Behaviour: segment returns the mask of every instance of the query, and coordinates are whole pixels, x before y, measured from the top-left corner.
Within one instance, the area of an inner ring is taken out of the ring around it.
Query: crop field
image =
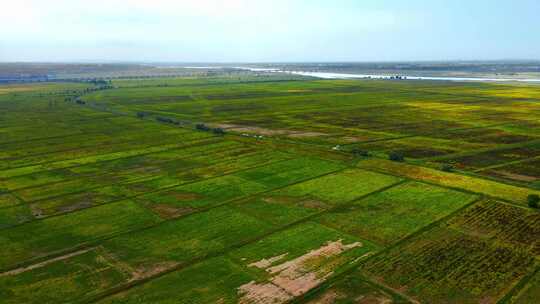
[[[449,303],[536,303],[540,301],[540,210],[529,203],[540,191],[540,86],[516,84],[372,80],[325,80],[275,73],[241,73],[171,77],[116,79],[104,86],[90,82],[46,82],[0,85],[0,303],[155,303],[216,304]]]

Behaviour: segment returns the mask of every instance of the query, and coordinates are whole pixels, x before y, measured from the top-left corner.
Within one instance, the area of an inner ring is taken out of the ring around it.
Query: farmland
[[[310,303],[534,303],[540,295],[540,211],[528,205],[530,195],[540,194],[540,85],[414,81],[354,80],[324,80],[277,73],[258,74],[245,71],[212,75],[199,72],[179,77],[115,78],[105,86],[83,81],[0,85],[0,303]]]

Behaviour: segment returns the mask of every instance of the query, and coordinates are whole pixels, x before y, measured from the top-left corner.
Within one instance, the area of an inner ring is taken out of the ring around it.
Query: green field
[[[537,303],[540,295],[540,210],[528,205],[529,195],[540,194],[540,86],[520,84],[363,80],[321,80],[274,73],[260,75],[245,73],[113,80],[109,88],[86,82],[61,82],[0,85],[0,303],[183,303],[187,304],[372,303]]]

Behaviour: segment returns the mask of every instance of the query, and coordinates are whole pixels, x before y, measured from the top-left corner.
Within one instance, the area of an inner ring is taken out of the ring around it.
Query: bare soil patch
[[[167,194],[178,200],[185,201],[189,201],[198,199],[202,197],[203,196],[197,193],[187,192],[172,192]]]
[[[332,304],[336,302],[336,300],[338,300],[346,298],[346,297],[347,296],[340,292],[333,290],[327,290],[320,298],[309,302],[309,303],[314,304]]]
[[[82,209],[88,208],[94,205],[94,201],[92,196],[91,195],[87,195],[79,201],[75,203],[71,204],[63,205],[58,208],[59,213],[60,212],[69,212],[77,210]]]
[[[256,135],[273,136],[284,135],[293,138],[309,138],[313,137],[326,136],[330,134],[318,132],[311,132],[299,131],[283,129],[272,129],[260,127],[252,126],[241,125],[231,124],[212,124],[209,126],[225,129],[225,130],[239,133],[258,134]]]
[[[286,257],[288,254],[289,253],[284,253],[284,254],[266,259],[266,258],[254,263],[247,265],[251,267],[256,267],[261,269],[265,269],[271,267],[274,263],[279,261]]]
[[[310,138],[314,137],[327,136],[328,134],[320,132],[296,132],[289,135],[288,136],[288,137],[293,138]]]
[[[161,217],[165,219],[169,219],[178,217],[191,213],[195,211],[195,209],[190,207],[177,207],[165,204],[150,204],[149,207],[156,213]]]
[[[257,283],[254,281],[243,285],[239,289],[239,293],[241,297],[238,304],[272,304],[285,303],[294,298],[289,294],[279,287],[271,283]]]
[[[251,282],[240,287],[239,292],[243,295],[240,303],[283,303],[289,298],[302,295],[317,286],[334,273],[332,267],[324,267],[325,262],[331,260],[340,254],[351,249],[362,246],[362,243],[358,242],[345,245],[341,239],[336,241],[330,241],[321,247],[296,258],[274,266],[270,266],[275,262],[283,259],[286,254],[270,258],[265,258],[248,266],[256,267],[263,269],[271,276],[269,282],[261,283],[257,283]],[[276,292],[276,290],[284,291],[289,297],[284,296],[283,292]]]
[[[534,182],[540,178],[532,176],[531,176],[514,173],[506,171],[498,170],[491,171],[497,175],[511,179],[519,181],[528,182]]]
[[[170,269],[177,266],[180,263],[174,262],[164,262],[156,264],[150,266],[146,266],[136,269],[131,273],[132,277],[129,281],[134,281],[147,278],[153,276],[162,272]]]

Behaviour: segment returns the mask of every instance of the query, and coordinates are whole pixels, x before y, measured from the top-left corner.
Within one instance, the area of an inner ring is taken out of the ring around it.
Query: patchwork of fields
[[[0,90],[0,303],[311,303],[536,303],[540,296],[540,211],[527,205],[528,196],[540,193],[540,86],[404,81],[286,79],[277,75],[186,78],[117,79],[105,89],[90,83],[47,83],[3,86]],[[388,155],[400,155],[404,160],[390,161]]]

